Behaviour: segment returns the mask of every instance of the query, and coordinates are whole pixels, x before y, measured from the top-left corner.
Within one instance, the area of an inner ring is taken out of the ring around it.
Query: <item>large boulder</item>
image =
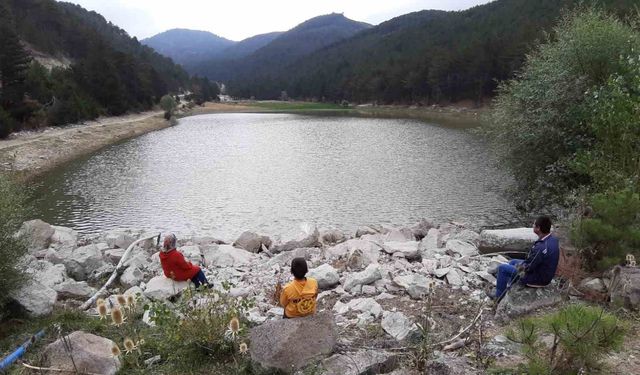
[[[415,241],[415,237],[412,230],[408,228],[401,228],[397,229],[393,229],[388,232],[384,237],[384,242],[396,242]]]
[[[35,317],[45,316],[51,313],[57,300],[57,292],[53,289],[49,287],[32,280],[26,283],[19,289],[11,293],[12,300],[25,312],[30,316]]]
[[[43,354],[44,366],[62,370],[69,374],[80,373],[87,373],[109,375],[113,375],[117,373],[121,366],[119,358],[112,355],[112,348],[115,344],[112,340],[81,331],[75,331],[67,336],[63,339],[59,339],[47,346]],[[69,345],[72,348],[70,353],[67,349]]]
[[[446,242],[446,249],[448,254],[453,255],[460,255],[461,257],[468,256],[474,256],[479,254],[479,250],[474,244],[467,242],[455,239],[451,239]]]
[[[480,244],[479,246],[483,253],[507,251],[527,251],[538,238],[531,228],[513,228],[511,229],[489,230],[483,230],[480,234]]]
[[[426,237],[428,233],[431,229],[437,227],[433,220],[423,218],[411,228],[412,231],[415,238],[419,241]]]
[[[630,267],[616,267],[609,272],[611,301],[615,304],[624,306],[633,310],[640,310],[640,268]]]
[[[480,241],[480,234],[474,231],[468,229],[464,229],[458,232],[457,232],[450,236],[450,240],[453,239],[458,240],[472,244],[477,247],[479,245]]]
[[[316,268],[310,269],[307,276],[315,279],[318,281],[318,285],[320,289],[327,289],[331,288],[336,285],[340,283],[340,278],[338,273],[331,265],[327,264],[323,264]]]
[[[316,227],[313,232],[300,239],[294,240],[289,241],[283,244],[278,245],[274,245],[270,250],[274,253],[279,253],[285,251],[289,251],[301,248],[321,247],[320,237],[319,232]]]
[[[406,290],[406,292],[410,295],[412,299],[420,299],[429,292],[429,285],[431,281],[430,279],[422,275],[418,274],[409,274],[409,275],[396,276],[393,280],[395,284]]]
[[[503,321],[531,313],[541,308],[554,306],[560,303],[565,299],[563,291],[560,290],[557,280],[553,280],[551,284],[543,288],[533,288],[524,286],[518,283],[513,285],[500,302],[496,310],[496,318]]]
[[[105,234],[103,238],[104,242],[108,244],[109,248],[119,248],[126,249],[130,245],[137,240],[138,236],[133,234],[131,231],[119,230],[112,230]]]
[[[361,236],[368,235],[374,235],[380,232],[376,229],[369,226],[360,226],[362,227],[357,228],[355,235],[356,238],[360,238]]]
[[[58,226],[52,226],[54,232],[51,238],[51,244],[56,245],[63,248],[75,248],[77,244],[78,234],[76,231],[70,228]]]
[[[374,242],[360,239],[352,239],[326,250],[326,258],[347,258],[349,269],[359,270],[371,264],[377,264],[380,256],[381,246]]]
[[[341,230],[335,229],[329,229],[323,230],[320,234],[320,239],[323,244],[328,245],[332,245],[344,242],[347,239],[345,235]]]
[[[273,368],[292,372],[309,364],[333,352],[336,345],[336,326],[332,314],[319,314],[304,318],[270,320],[250,330],[251,351],[251,359],[268,368]]]
[[[102,268],[105,264],[102,252],[99,247],[93,244],[80,247],[71,252],[71,256],[64,259],[64,264],[69,275],[76,280],[81,281],[87,280],[92,273]]]
[[[53,264],[45,260],[37,260],[29,263],[26,273],[30,275],[32,279],[48,287],[52,288],[56,285],[61,283],[68,279],[67,273],[64,265],[60,264]]]
[[[136,266],[130,266],[124,271],[120,277],[120,282],[124,287],[129,288],[139,285],[144,279],[144,273]]]
[[[350,291],[354,288],[360,285],[367,285],[372,283],[378,280],[382,279],[382,274],[380,270],[380,266],[377,264],[370,264],[366,269],[360,272],[353,273],[349,274],[344,282],[344,288],[346,291]]]
[[[321,366],[323,375],[355,375],[378,374],[385,374],[395,369],[398,365],[399,361],[397,355],[391,353],[383,350],[376,349],[374,350],[359,350],[355,352],[336,354],[322,361]]]
[[[29,251],[34,252],[48,248],[51,242],[51,237],[55,234],[55,229],[47,223],[39,219],[24,222],[18,232],[18,236],[22,236],[26,239]]]
[[[210,248],[203,254],[208,265],[222,268],[229,267],[236,267],[249,265],[257,259],[259,259],[258,256],[248,251],[234,247],[230,245],[219,245]]]
[[[414,323],[401,312],[387,312],[385,311],[382,318],[381,325],[385,332],[387,333],[395,339],[399,341],[416,337],[418,334],[418,328]]]
[[[202,253],[199,245],[191,245],[189,246],[183,246],[178,250],[182,253],[186,260],[195,264],[196,264],[201,261],[202,257]]]
[[[408,241],[398,242],[393,241],[389,242],[385,242],[383,246],[383,250],[387,253],[396,256],[400,256],[405,258],[408,260],[416,260],[420,258],[418,247],[419,243],[415,241]]]
[[[263,244],[268,250],[272,245],[272,240],[267,236],[260,235],[256,233],[248,231],[244,231],[233,244],[233,246],[249,251],[253,253],[259,253],[262,249]]]
[[[189,281],[175,281],[164,276],[156,276],[147,282],[144,292],[144,296],[153,300],[164,300],[176,296],[189,286]]]
[[[54,286],[54,290],[58,291],[58,295],[60,298],[83,299],[87,299],[93,295],[97,290],[89,285],[84,281],[79,282],[73,280],[69,280]]]

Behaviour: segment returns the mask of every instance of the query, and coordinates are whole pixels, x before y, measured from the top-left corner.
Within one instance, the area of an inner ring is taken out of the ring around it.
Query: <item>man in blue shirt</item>
[[[507,264],[503,264],[499,266],[497,276],[497,286],[495,295],[491,295],[492,298],[501,299],[520,271],[524,271],[524,274],[519,281],[524,285],[531,287],[542,287],[548,285],[552,280],[554,276],[558,265],[559,257],[559,242],[557,238],[551,234],[551,229],[552,223],[550,218],[546,216],[540,216],[534,221],[533,230],[539,239],[534,243],[525,260],[512,260]]]

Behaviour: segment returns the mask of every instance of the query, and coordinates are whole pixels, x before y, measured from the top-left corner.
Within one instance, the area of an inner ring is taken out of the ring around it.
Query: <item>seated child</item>
[[[291,272],[294,276],[294,280],[287,284],[284,288],[280,296],[280,304],[284,309],[284,318],[291,318],[304,317],[316,313],[316,300],[318,293],[318,284],[316,279],[304,277],[308,271],[308,267],[304,258],[294,258],[291,264]]]

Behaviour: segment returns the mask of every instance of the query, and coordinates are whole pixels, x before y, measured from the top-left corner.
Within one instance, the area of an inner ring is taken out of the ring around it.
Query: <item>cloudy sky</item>
[[[284,31],[312,17],[333,12],[343,13],[351,19],[376,24],[402,14],[425,9],[460,10],[491,1],[489,0],[316,0],[312,1],[304,0],[65,0],[79,4],[90,10],[94,10],[132,35],[142,39],[172,28],[184,28],[209,31],[232,40],[240,40],[253,35],[274,31]]]

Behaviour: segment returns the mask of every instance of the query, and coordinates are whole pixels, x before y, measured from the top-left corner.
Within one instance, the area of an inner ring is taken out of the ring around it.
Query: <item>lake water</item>
[[[450,128],[409,120],[301,116],[286,114],[212,114],[181,119],[178,125],[106,148],[95,154],[68,164],[37,181],[34,194],[38,217],[53,224],[73,227],[85,235],[115,228],[134,228],[174,232],[185,235],[213,235],[230,240],[246,229],[285,237],[298,233],[301,223],[314,223],[321,227],[335,227],[348,230],[371,223],[401,225],[414,223],[423,217],[485,225],[501,224],[508,218],[512,208],[500,195],[500,188],[507,179],[495,168],[483,142],[467,130]]]

